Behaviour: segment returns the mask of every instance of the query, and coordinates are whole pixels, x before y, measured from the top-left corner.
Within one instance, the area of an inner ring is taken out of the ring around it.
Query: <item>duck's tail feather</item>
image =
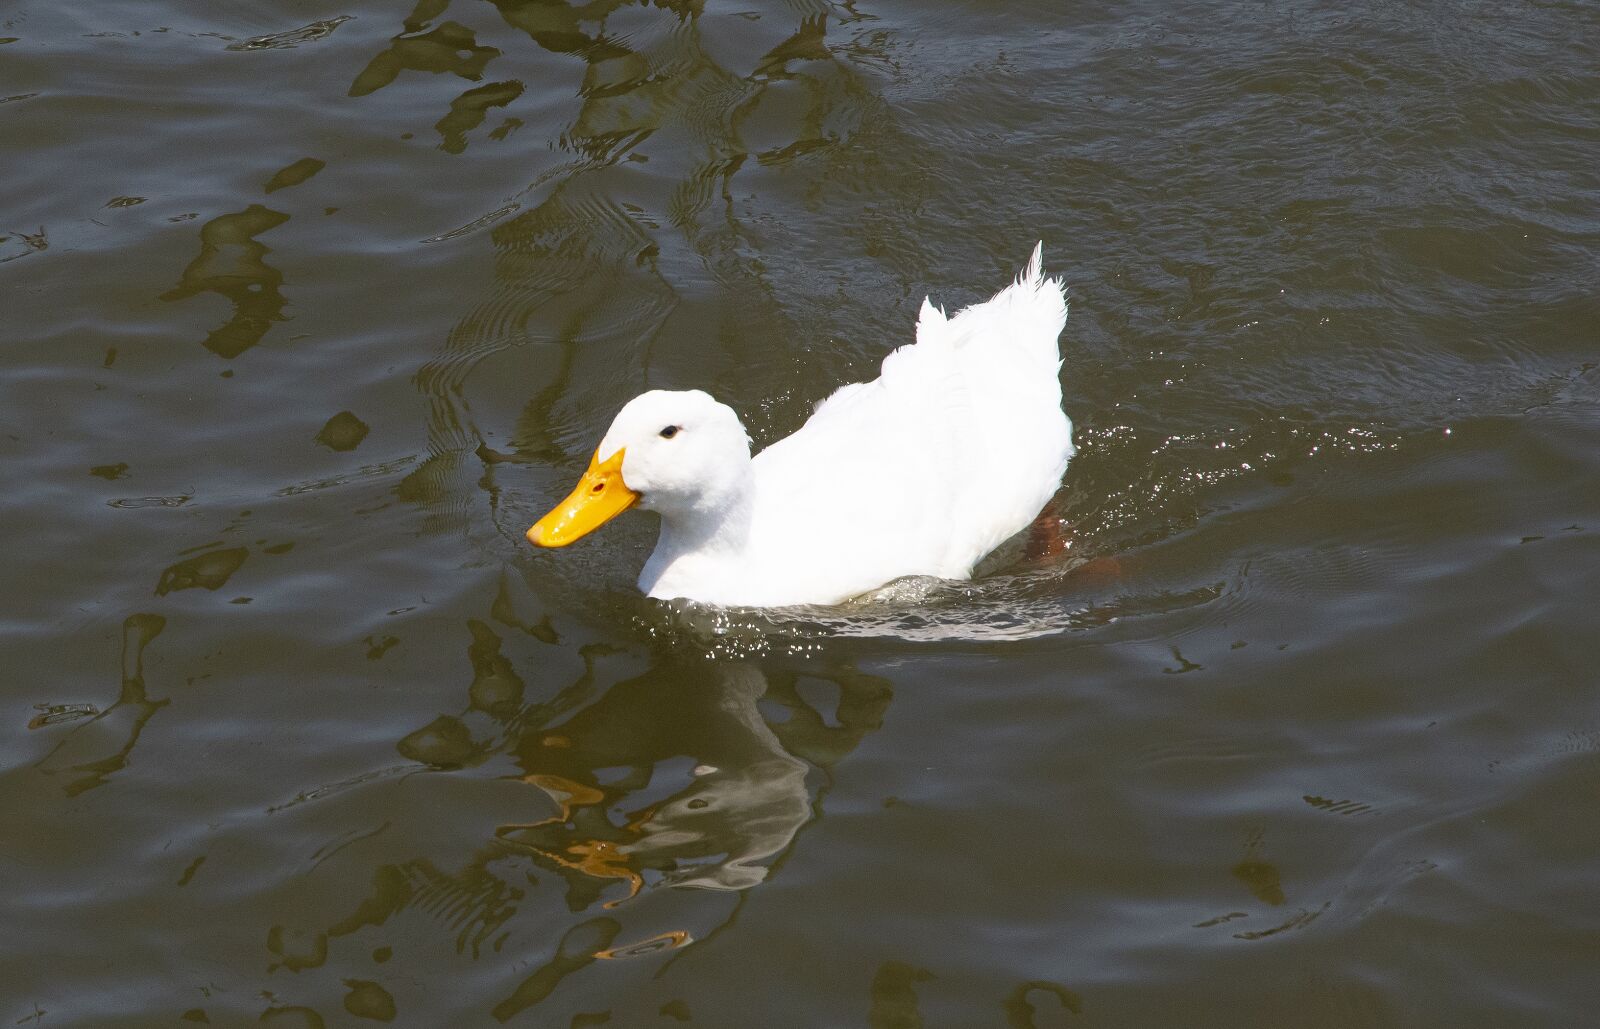
[[[1032,252],[1028,264],[1017,280],[1018,286],[1026,283],[1037,287],[1042,279],[1042,240],[1039,240]]]
[[[987,302],[973,305],[946,319],[929,304],[925,304],[918,334],[922,338],[925,325],[949,339],[958,350],[970,344],[985,347],[997,345],[1010,346],[1035,356],[1058,371],[1060,365],[1059,338],[1067,319],[1067,304],[1063,279],[1046,276],[1042,269],[1042,241],[1034,248],[1026,266],[1013,282]]]
[[[975,304],[949,316],[926,298],[919,312],[916,334],[918,347],[929,354],[941,350],[953,353],[965,352],[969,346],[985,350],[1000,346],[1027,355],[1024,361],[1036,361],[1053,375],[1062,365],[1058,341],[1066,322],[1068,310],[1063,279],[1043,274],[1042,241],[1035,246],[1024,269],[1013,282],[987,302]],[[886,373],[895,361],[895,354],[883,364]]]
[[[1038,241],[1025,267],[1010,287],[997,295],[996,299],[1017,292],[1025,294],[1042,292],[1048,295],[1043,298],[1051,308],[1060,305],[1064,322],[1066,306],[1064,279],[1060,276],[1046,277],[1043,272],[1042,255],[1042,241]]]

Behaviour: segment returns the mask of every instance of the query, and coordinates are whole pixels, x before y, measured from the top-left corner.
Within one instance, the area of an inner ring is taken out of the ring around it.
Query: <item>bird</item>
[[[980,560],[1031,523],[1058,490],[1074,450],[1071,421],[1063,408],[1059,340],[1068,317],[1064,280],[1043,274],[1041,242],[1017,279],[990,299],[949,315],[924,299],[912,342],[889,353],[873,381],[844,385],[821,402],[801,428],[752,456],[749,436],[735,411],[701,390],[650,390],[620,408],[574,490],[527,531],[527,540],[543,549],[565,547],[632,507],[658,512],[660,536],[637,581],[650,598],[726,607],[775,607],[841,604],[908,576],[968,579]]]

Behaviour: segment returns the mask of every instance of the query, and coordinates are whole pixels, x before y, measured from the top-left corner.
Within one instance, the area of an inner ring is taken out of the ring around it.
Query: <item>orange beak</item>
[[[526,534],[529,541],[535,545],[550,548],[563,547],[586,535],[637,503],[640,494],[626,487],[621,472],[625,448],[619,450],[604,462],[600,462],[598,452],[592,457],[588,468],[571,493],[557,506],[531,527]]]

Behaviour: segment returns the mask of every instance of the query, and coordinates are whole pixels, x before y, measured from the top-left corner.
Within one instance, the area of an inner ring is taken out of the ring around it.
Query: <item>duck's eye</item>
[[[671,439],[679,432],[681,427],[673,425],[669,425],[661,430],[659,434],[662,438]]]

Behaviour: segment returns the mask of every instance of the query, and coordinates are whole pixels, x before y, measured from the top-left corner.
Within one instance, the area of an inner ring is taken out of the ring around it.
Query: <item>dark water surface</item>
[[[4,496],[0,1026],[218,1025],[882,1027],[1594,1025],[1600,999],[1600,614],[1600,7],[1588,2],[1154,3],[511,0],[9,3],[0,6],[0,494]],[[761,615],[671,610],[632,589],[655,526],[634,514],[570,551],[534,553],[520,533],[575,478],[617,407],[644,387],[705,387],[740,409],[759,444],[787,435],[836,384],[866,377],[909,330],[923,295],[958,306],[1001,286],[1038,238],[1072,292],[1063,380],[1080,447],[1056,506],[1077,534],[1070,561],[1041,562],[1014,547],[974,584],[902,587],[873,605]]]

